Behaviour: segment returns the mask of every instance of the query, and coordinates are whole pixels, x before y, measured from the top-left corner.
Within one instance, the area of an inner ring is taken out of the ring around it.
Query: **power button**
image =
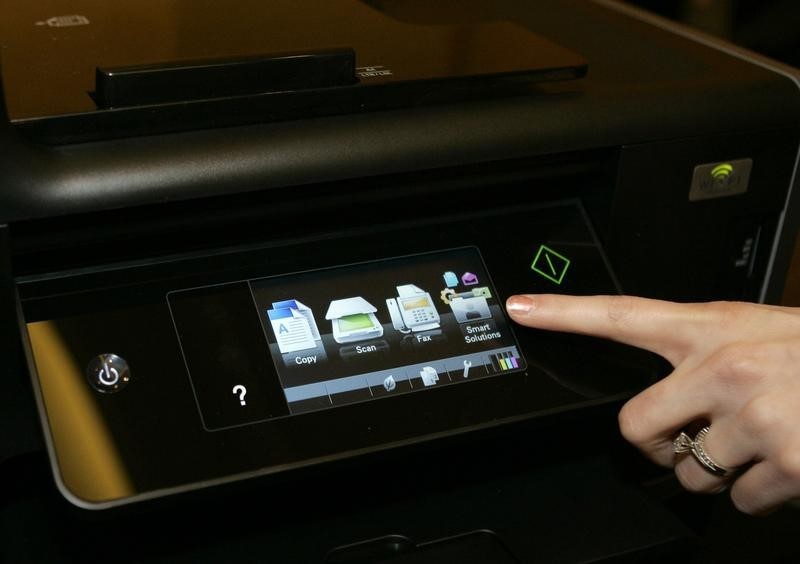
[[[91,386],[96,390],[103,393],[114,393],[120,390],[127,385],[130,380],[130,370],[127,362],[122,358],[114,354],[101,354],[90,361],[87,367],[86,375]]]

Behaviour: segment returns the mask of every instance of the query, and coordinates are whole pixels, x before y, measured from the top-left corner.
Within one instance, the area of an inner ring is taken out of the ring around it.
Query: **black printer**
[[[651,354],[600,340],[515,328],[504,311],[505,298],[515,293],[634,294],[679,301],[744,300],[774,303],[780,298],[798,225],[797,165],[800,136],[800,84],[793,70],[612,1],[419,0],[149,0],[120,3],[6,1],[0,30],[2,89],[0,112],[0,308],[0,422],[0,550],[7,561],[232,562],[631,562],[708,555],[698,524],[685,520],[669,473],[649,466],[618,437],[615,413],[625,400],[668,372],[667,364]]]

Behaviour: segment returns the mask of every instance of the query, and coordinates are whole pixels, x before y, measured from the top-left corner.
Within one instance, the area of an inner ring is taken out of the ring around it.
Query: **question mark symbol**
[[[240,403],[242,406],[246,405],[245,396],[248,390],[242,385],[235,385],[232,390],[232,393],[238,396]]]

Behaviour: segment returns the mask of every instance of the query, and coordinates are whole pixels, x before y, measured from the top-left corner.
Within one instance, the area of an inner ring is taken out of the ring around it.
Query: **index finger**
[[[526,326],[540,329],[569,332],[600,337],[643,348],[661,355],[675,365],[683,360],[697,341],[699,333],[710,325],[709,311],[692,304],[683,304],[651,299],[628,296],[571,296],[554,294],[513,295],[506,302],[507,311],[514,321]]]

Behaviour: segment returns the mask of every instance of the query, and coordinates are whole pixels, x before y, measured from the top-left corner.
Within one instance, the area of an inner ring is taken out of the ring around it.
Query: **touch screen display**
[[[296,413],[452,384],[522,369],[524,364],[477,249],[467,248],[249,282],[265,328],[270,350],[290,412]]]
[[[230,386],[238,384],[248,390],[250,421],[297,414],[410,393],[414,393],[523,370],[527,367],[507,322],[496,292],[477,248],[469,247],[214,286],[170,293],[169,303],[206,426],[212,429],[242,422],[243,409],[230,400]],[[274,374],[258,365],[259,350],[274,363]],[[225,405],[206,399],[211,395],[222,397]],[[228,359],[224,364],[216,360],[223,356]],[[266,408],[253,407],[256,400]],[[277,383],[262,382],[277,377]]]

